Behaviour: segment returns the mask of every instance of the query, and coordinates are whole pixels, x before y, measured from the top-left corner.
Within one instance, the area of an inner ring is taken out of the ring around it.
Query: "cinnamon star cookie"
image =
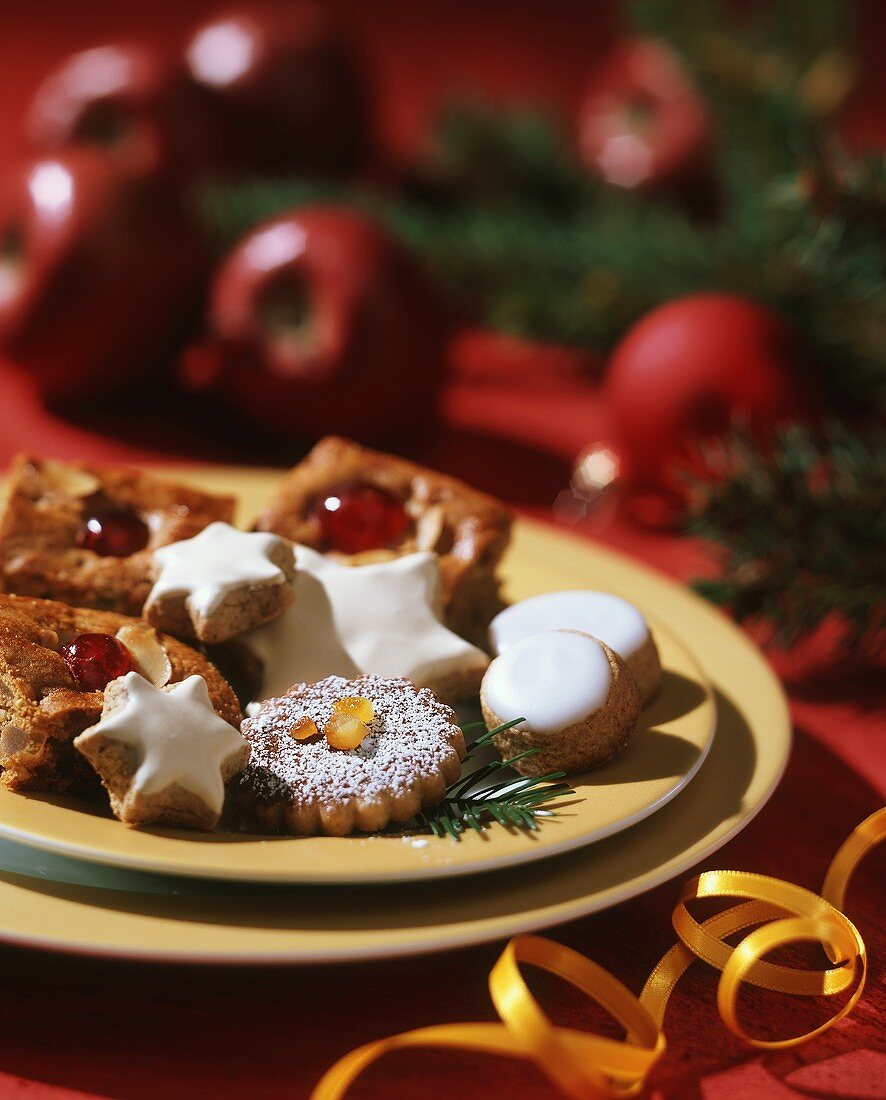
[[[363,675],[410,678],[418,687],[428,687],[447,702],[475,697],[489,656],[448,629],[439,619],[440,571],[434,554],[421,552],[358,567],[345,565],[308,548],[296,546],[295,602],[281,617],[243,636],[242,643],[264,664],[262,698],[280,695],[295,683],[316,681],[331,675],[351,677]]]
[[[108,684],[100,720],[77,736],[73,746],[92,764],[107,790],[115,817],[131,825],[164,823],[211,830],[218,824],[224,801],[224,783],[246,766],[250,749],[241,734],[215,713],[204,678],[193,675],[181,682],[159,688],[134,671]]]
[[[182,637],[195,638],[206,643],[223,642],[280,615],[293,600],[292,582],[295,570],[292,546],[287,540],[271,534],[243,532],[224,522],[213,522],[195,537],[159,548],[153,552],[154,583],[144,608],[144,617],[158,628]]]

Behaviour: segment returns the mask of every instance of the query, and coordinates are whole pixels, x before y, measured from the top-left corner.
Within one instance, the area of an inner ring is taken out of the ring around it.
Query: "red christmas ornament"
[[[210,296],[209,319],[212,337],[183,357],[183,381],[192,389],[215,392],[260,427],[283,437],[305,439],[336,431],[368,442],[426,427],[443,376],[445,329],[436,300],[416,266],[395,240],[367,217],[345,210],[305,208],[274,219],[243,239],[219,268]]]
[[[131,174],[145,178],[159,172],[179,174],[192,170],[208,155],[207,142],[208,119],[200,107],[200,94],[181,67],[138,43],[117,43],[71,54],[39,87],[26,118],[25,129],[30,146],[39,151],[52,154],[78,144],[99,147]]]
[[[313,3],[284,3],[251,4],[217,16],[196,31],[185,51],[191,77],[202,90],[223,140],[224,156],[229,167],[273,171],[293,170],[322,173],[351,171],[362,163],[367,146],[367,92],[355,56],[327,13]]]
[[[410,520],[401,502],[386,492],[374,486],[358,484],[341,487],[317,503],[316,512],[321,528],[330,548],[342,553],[351,554],[392,546],[400,540],[408,528]]]
[[[79,532],[76,540],[79,547],[89,550],[100,556],[125,557],[137,552],[147,545],[149,534],[148,527],[138,515],[124,512],[104,512],[88,517]]]
[[[631,40],[618,47],[595,73],[585,92],[578,114],[578,142],[580,155],[589,168],[611,184],[628,189],[684,188],[696,184],[700,175],[706,176],[710,139],[709,113],[674,54],[666,45],[650,40]]]
[[[135,670],[130,652],[115,636],[101,633],[85,633],[78,636],[59,651],[70,669],[79,690],[89,692],[102,690],[113,680]]]
[[[604,381],[604,394],[613,425],[612,449],[617,459],[618,479],[637,504],[643,497],[679,499],[684,489],[674,467],[687,461],[700,440],[722,434],[736,418],[763,437],[782,421],[806,416],[815,408],[810,387],[800,373],[803,355],[797,335],[783,318],[748,300],[727,294],[708,293],[679,298],[650,312],[630,329],[612,354]]]
[[[197,301],[206,264],[203,246],[171,191],[156,183],[134,180],[105,153],[86,147],[69,149],[54,157],[32,161],[4,173],[0,183],[0,351],[29,373],[44,396],[54,399],[81,399],[124,387],[135,374],[156,367],[185,326]]]

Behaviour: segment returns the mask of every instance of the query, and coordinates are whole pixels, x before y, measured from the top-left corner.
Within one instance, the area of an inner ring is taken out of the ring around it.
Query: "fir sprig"
[[[721,569],[719,578],[695,581],[695,588],[714,602],[725,606],[740,620],[769,623],[775,644],[788,645],[834,616],[844,624],[846,649],[876,656],[886,651],[886,598],[881,575],[886,554],[886,434],[879,430],[860,434],[834,422],[822,431],[796,426],[781,432],[773,447],[762,449],[740,430],[724,447],[706,453],[711,478],[693,483],[698,500],[687,530],[715,544]]]
[[[420,828],[439,837],[448,836],[456,841],[467,828],[482,833],[493,821],[507,828],[537,830],[537,817],[551,813],[544,806],[574,792],[568,784],[561,781],[566,773],[559,770],[535,777],[506,778],[486,786],[479,786],[500,770],[509,768],[519,761],[535,754],[538,750],[530,749],[507,759],[490,761],[471,773],[463,775],[449,787],[442,802],[421,812],[416,819]],[[477,749],[488,744],[497,735],[519,724],[524,718],[517,718],[485,732],[469,744],[465,762],[474,758]]]

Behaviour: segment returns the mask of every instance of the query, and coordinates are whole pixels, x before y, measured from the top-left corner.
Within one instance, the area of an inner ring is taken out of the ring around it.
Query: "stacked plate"
[[[0,939],[56,949],[119,956],[207,962],[315,962],[419,953],[489,940],[562,922],[615,904],[685,871],[724,844],[762,807],[778,782],[790,751],[790,728],[784,695],[761,655],[732,624],[688,591],[613,553],[536,525],[520,524],[505,569],[509,595],[516,600],[540,592],[588,587],[629,597],[648,616],[660,649],[665,681],[627,748],[615,761],[574,781],[575,789],[533,833],[494,825],[481,834],[467,832],[459,841],[429,836],[297,838],[161,829],[132,830],[71,798],[0,793]],[[187,475],[198,484],[237,490],[248,514],[273,490],[274,475],[213,469]]]

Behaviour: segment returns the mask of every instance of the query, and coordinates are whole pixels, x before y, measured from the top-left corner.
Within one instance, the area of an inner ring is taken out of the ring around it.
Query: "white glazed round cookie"
[[[481,685],[481,702],[484,719],[489,729],[521,717],[526,721],[493,738],[504,760],[530,748],[537,751],[514,766],[523,775],[539,775],[559,769],[574,774],[600,765],[624,747],[637,722],[641,707],[640,690],[622,658],[606,644],[588,634],[573,630],[552,630],[533,633],[516,641],[491,663]]]
[[[503,654],[516,642],[530,634],[547,630],[564,629],[581,631],[598,638],[622,657],[636,680],[644,703],[648,702],[659,688],[661,680],[661,668],[656,645],[644,616],[633,604],[612,594],[587,590],[575,590],[543,594],[518,602],[499,613],[490,624],[489,637],[492,654]]]

